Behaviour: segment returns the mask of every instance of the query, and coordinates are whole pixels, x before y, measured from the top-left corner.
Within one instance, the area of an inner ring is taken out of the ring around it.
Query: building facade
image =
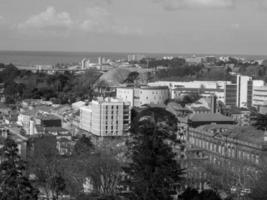
[[[97,136],[124,136],[128,131],[130,124],[130,103],[126,102],[116,99],[106,98],[108,99],[104,99],[90,102],[88,106],[83,106],[85,107],[80,108],[80,128],[93,134]]]
[[[236,106],[237,98],[237,86],[238,85],[234,84],[230,83],[232,84],[226,84],[225,87],[224,91],[225,99],[225,105],[232,106]]]
[[[253,84],[252,77],[247,76],[237,75],[237,82],[236,80],[237,86],[237,99],[236,106],[240,108],[241,107],[251,107],[252,105],[252,100]]]
[[[141,106],[145,104],[164,104],[166,100],[170,98],[169,92],[169,88],[165,86],[152,87],[148,86],[143,86],[139,87],[133,88],[127,87],[121,87],[116,89],[116,98],[123,100],[121,101],[126,101],[130,102],[131,107],[137,106],[135,107],[137,107]]]
[[[259,110],[262,109],[262,108],[267,106],[266,104],[267,100],[267,86],[255,86],[253,89],[253,107],[256,107],[258,111]]]
[[[253,184],[256,181],[258,173],[263,165],[266,164],[267,148],[267,139],[264,132],[258,131],[251,127],[242,128],[234,125],[218,125],[213,124],[195,128],[189,128],[188,135],[188,139],[189,149],[193,149],[203,155],[200,157],[206,158],[202,161],[197,163],[197,167],[202,167],[203,171],[197,174],[198,175],[197,179],[201,178],[202,183],[200,185],[204,186],[204,182],[209,182],[213,185],[218,184],[225,189],[229,189],[233,186],[239,187],[240,191],[242,190],[251,188]]]
[[[226,83],[225,86],[224,90],[225,100],[225,105],[231,106],[235,106],[239,108],[248,108],[252,106],[252,100],[253,86],[253,82],[252,77],[247,76],[237,75],[236,78],[236,83]]]

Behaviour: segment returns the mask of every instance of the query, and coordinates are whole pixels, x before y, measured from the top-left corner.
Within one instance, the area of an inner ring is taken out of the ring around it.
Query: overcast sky
[[[267,0],[0,0],[0,50],[38,50],[69,51],[140,52],[186,53],[261,54],[267,55]]]

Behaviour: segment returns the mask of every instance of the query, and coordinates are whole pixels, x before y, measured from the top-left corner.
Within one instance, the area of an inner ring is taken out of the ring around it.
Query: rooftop
[[[200,107],[191,107],[192,110],[198,112],[208,112],[211,110],[209,108],[202,106],[198,106]]]
[[[191,121],[198,122],[233,122],[233,119],[229,117],[223,115],[219,113],[211,114],[213,113],[197,113],[193,114],[190,118]]]
[[[38,114],[38,115],[37,119],[38,118],[41,120],[53,120],[60,119],[60,118],[54,115],[50,114]]]
[[[125,89],[136,89],[151,90],[164,90],[168,89],[167,90],[169,89],[168,86],[153,86],[141,85],[143,86],[135,87],[130,87],[132,86],[128,87],[127,86],[123,87],[118,87],[116,88]]]
[[[218,135],[222,135],[226,137],[231,137],[229,138],[237,139],[242,141],[249,142],[257,144],[261,144],[264,143],[264,131],[258,130],[254,127],[250,126],[240,127],[242,126],[233,125],[213,124],[209,124],[211,125],[206,125],[198,127],[199,131],[200,130],[208,131],[214,133],[214,136]]]

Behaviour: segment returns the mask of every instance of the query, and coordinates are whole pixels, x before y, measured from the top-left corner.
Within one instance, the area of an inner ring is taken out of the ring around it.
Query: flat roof
[[[117,87],[117,89],[137,89],[152,90],[159,90],[164,89],[165,90],[170,88],[167,86],[145,86],[133,87],[129,87],[125,86],[127,87]]]

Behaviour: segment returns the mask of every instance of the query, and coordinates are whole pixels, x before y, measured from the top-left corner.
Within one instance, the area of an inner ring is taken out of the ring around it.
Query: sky
[[[136,52],[159,53],[187,53],[198,54],[202,53],[219,54],[250,54],[267,55],[267,0],[18,0],[0,0],[0,50],[58,51],[101,52]]]

